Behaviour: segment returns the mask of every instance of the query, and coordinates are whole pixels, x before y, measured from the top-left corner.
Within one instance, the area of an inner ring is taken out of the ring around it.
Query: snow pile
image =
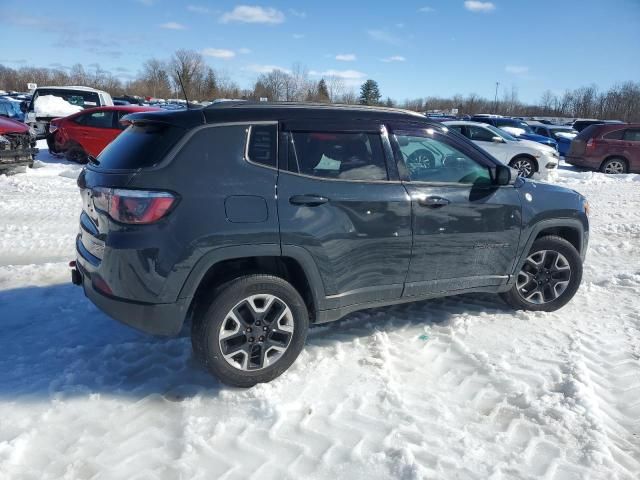
[[[174,478],[453,479],[584,479],[637,480],[640,476],[640,341],[640,186],[633,176],[608,177],[598,173],[580,173],[562,166],[558,181],[587,195],[591,205],[591,241],[581,289],[565,309],[552,313],[513,312],[493,295],[468,295],[360,312],[340,322],[312,329],[305,350],[292,368],[276,381],[247,390],[223,387],[192,359],[187,328],[175,339],[154,338],[135,332],[100,313],[69,280],[67,262],[72,258],[81,200],[74,180],[62,174],[78,166],[47,156],[45,143],[40,141],[42,168],[10,177],[0,176],[0,459],[0,479]]]
[[[34,109],[36,116],[49,117],[65,117],[83,110],[83,108],[79,106],[71,104],[60,97],[53,95],[43,95],[36,98],[34,106]]]

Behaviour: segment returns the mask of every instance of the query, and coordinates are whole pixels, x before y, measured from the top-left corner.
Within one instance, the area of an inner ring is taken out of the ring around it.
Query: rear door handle
[[[290,203],[294,205],[301,205],[313,207],[314,206],[318,206],[326,203],[330,200],[325,197],[317,195],[297,195],[290,197]]]
[[[419,205],[427,207],[435,208],[439,208],[450,204],[449,200],[441,197],[433,196],[423,197],[418,199]]]

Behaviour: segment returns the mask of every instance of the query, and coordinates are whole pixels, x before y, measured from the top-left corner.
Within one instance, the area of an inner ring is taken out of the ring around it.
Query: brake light
[[[597,146],[595,138],[591,138],[587,141],[586,146],[586,148],[589,149],[595,149]]]
[[[165,216],[175,204],[177,199],[174,195],[168,192],[133,190],[101,188],[94,188],[93,195],[94,206],[98,209],[108,213],[111,218],[117,222],[129,224],[148,224],[156,222]]]

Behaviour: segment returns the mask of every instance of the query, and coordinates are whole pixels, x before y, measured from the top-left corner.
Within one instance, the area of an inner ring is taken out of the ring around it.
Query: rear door
[[[82,128],[77,129],[78,140],[88,154],[97,157],[102,151],[120,132],[114,126],[114,112],[110,110],[102,110],[100,111],[92,112],[82,115],[78,121],[82,126]]]
[[[404,296],[414,296],[472,288],[499,285],[505,282],[512,269],[520,237],[521,219],[521,204],[519,194],[513,186],[496,186],[492,184],[490,168],[495,164],[475,149],[450,135],[442,134],[429,129],[396,128],[390,138],[397,161],[404,166],[400,174],[411,197],[413,208],[413,253],[405,287]]]
[[[360,124],[328,125],[324,122],[284,123],[285,165],[281,166],[278,182],[278,207],[283,255],[291,248],[303,248],[317,266],[323,281],[329,308],[333,308],[360,303],[388,300],[401,297],[411,253],[411,201],[404,187],[398,179],[395,165],[387,166],[392,156],[385,129],[378,123]]]

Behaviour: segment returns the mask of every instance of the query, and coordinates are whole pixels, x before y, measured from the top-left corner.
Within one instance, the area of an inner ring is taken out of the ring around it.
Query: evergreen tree
[[[388,96],[385,102],[385,106],[388,107],[395,107],[395,102],[389,97]]]
[[[381,96],[377,82],[374,80],[370,79],[361,85],[360,100],[359,98],[360,104],[367,105],[379,105]]]
[[[317,87],[317,91],[318,101],[323,102],[329,102],[330,98],[326,82],[325,81],[323,77],[319,82]]]
[[[204,98],[207,98],[208,100],[212,100],[216,98],[218,94],[218,89],[216,75],[212,68],[208,68],[205,79],[204,84]]]

